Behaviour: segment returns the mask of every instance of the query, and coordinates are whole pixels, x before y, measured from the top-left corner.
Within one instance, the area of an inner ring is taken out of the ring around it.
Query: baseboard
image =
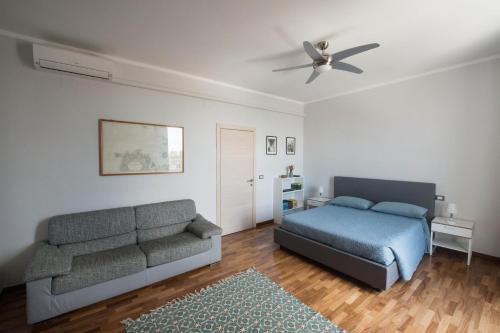
[[[500,257],[498,257],[473,251],[472,252],[472,260],[474,260],[474,257],[478,257],[488,260],[500,263]],[[467,257],[467,253],[459,252],[456,251],[451,249],[439,247],[439,251],[441,251],[452,254],[462,254]]]
[[[270,224],[274,224],[274,220],[272,219],[270,220],[268,220],[256,223],[256,227],[258,228],[260,227],[264,227]]]
[[[481,253],[472,251],[472,255],[475,256],[477,256],[482,257],[486,259],[491,260],[498,262],[500,262],[500,257],[498,257],[491,255]]]

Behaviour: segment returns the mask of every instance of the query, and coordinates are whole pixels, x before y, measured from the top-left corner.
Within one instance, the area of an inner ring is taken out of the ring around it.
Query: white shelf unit
[[[466,253],[468,253],[468,246],[465,241],[459,238],[451,236],[445,235],[436,235],[432,242],[432,245],[450,249]]]
[[[299,211],[304,209],[304,204],[305,200],[304,193],[304,177],[291,177],[287,178],[274,178],[273,213],[274,223],[281,224],[283,216],[291,213]],[[288,199],[294,199],[298,201],[298,206],[295,208],[283,210],[283,201]],[[291,190],[291,183],[298,183],[302,184],[302,188],[299,190]]]

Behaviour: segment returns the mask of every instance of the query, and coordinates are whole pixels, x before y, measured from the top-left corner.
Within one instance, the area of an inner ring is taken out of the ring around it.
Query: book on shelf
[[[299,207],[299,203],[298,200],[294,199],[289,199],[287,200],[283,200],[283,210],[285,210],[297,208]]]

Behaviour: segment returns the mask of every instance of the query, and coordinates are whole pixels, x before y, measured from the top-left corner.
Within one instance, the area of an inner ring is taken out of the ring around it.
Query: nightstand
[[[306,209],[308,209],[314,207],[318,207],[323,206],[327,204],[331,201],[331,198],[325,197],[310,197],[312,198],[308,198],[306,202]]]
[[[433,246],[446,248],[467,253],[467,265],[470,265],[471,256],[472,254],[472,242],[474,223],[470,221],[454,218],[452,219],[444,217],[435,217],[432,221],[431,226],[430,249],[430,254],[432,257]]]

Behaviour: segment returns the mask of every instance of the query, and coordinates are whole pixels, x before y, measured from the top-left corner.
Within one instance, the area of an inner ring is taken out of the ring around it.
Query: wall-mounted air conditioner
[[[79,75],[108,80],[112,80],[114,72],[114,65],[111,61],[95,56],[47,46],[37,44],[33,44],[33,56],[35,68],[45,70],[56,71]]]

